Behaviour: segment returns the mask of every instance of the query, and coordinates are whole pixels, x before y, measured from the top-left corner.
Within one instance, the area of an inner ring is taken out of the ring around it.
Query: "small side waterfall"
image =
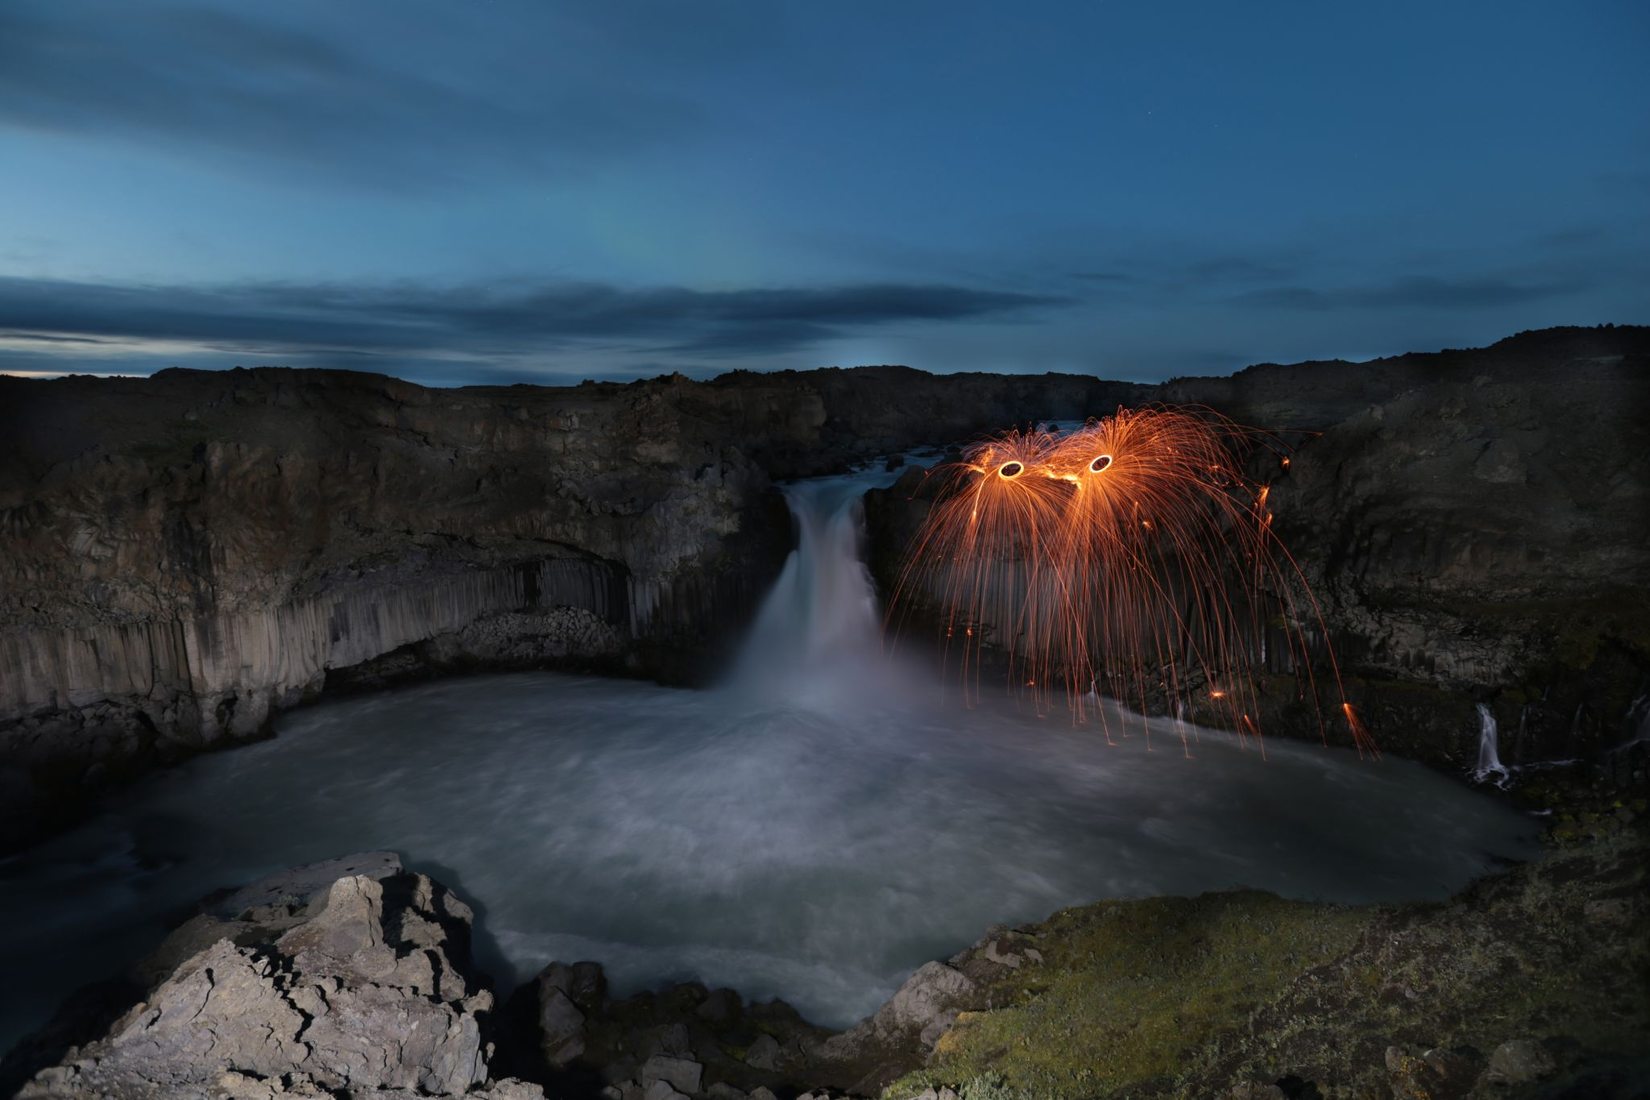
[[[1480,738],[1477,765],[1471,776],[1477,782],[1495,781],[1499,785],[1509,778],[1509,770],[1499,761],[1498,728],[1494,716],[1487,704],[1479,703],[1476,708],[1480,719]]]
[[[1650,693],[1643,693],[1634,699],[1628,709],[1625,719],[1625,735],[1623,741],[1612,751],[1623,752],[1628,751],[1641,744],[1650,743]]]
[[[891,678],[882,647],[879,611],[873,582],[863,558],[863,494],[873,481],[861,476],[800,481],[783,490],[798,529],[798,543],[761,608],[729,686],[753,694],[774,695],[796,705],[840,707],[863,697],[867,690],[887,686]]]

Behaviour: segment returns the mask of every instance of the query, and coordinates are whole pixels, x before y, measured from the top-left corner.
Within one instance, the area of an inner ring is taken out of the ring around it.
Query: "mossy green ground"
[[[1459,1049],[1476,1075],[1498,1044],[1529,1037],[1565,1053],[1563,1071],[1584,1074],[1594,1065],[1650,1052],[1650,838],[1637,828],[1489,877],[1445,903],[1355,909],[1287,901],[1253,892],[1101,903],[1059,913],[1022,941],[1043,954],[1043,964],[1004,971],[987,985],[984,1011],[964,1014],[921,1069],[896,1081],[884,1094],[894,1100],[936,1085],[960,1088],[966,1100],[1126,1096],[1217,1097],[1246,1082],[1269,1084],[1289,1075],[1314,1084],[1325,1099],[1440,1094],[1421,1084],[1394,1081],[1385,1063],[1386,1049]]]
[[[1239,892],[1193,898],[1161,898],[1105,903],[1064,911],[1046,923],[1032,942],[1044,955],[1044,964],[1008,973],[990,993],[1004,1008],[966,1015],[939,1043],[927,1069],[892,1086],[889,1096],[910,1095],[931,1084],[996,1078],[1011,1096],[1090,1096],[1148,1082],[1170,1083],[1197,1048],[1282,990],[1298,973],[1347,952],[1372,916],[1371,911],[1290,902],[1265,893]]]

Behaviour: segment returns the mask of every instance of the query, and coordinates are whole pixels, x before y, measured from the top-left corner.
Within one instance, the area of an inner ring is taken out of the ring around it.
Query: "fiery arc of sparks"
[[[1197,692],[1198,703],[1223,713],[1229,727],[1259,740],[1257,672],[1264,659],[1268,607],[1280,609],[1271,621],[1305,678],[1303,693],[1317,699],[1307,628],[1322,640],[1347,728],[1360,752],[1376,752],[1374,742],[1342,690],[1339,671],[1319,607],[1298,564],[1273,533],[1268,486],[1244,475],[1238,448],[1272,438],[1206,409],[1162,405],[1119,410],[1068,433],[1015,430],[984,440],[935,473],[948,480],[914,543],[892,605],[919,591],[939,602],[946,612],[946,635],[960,650],[965,685],[978,679],[983,649],[992,636],[1008,658],[1011,682],[1024,684],[1045,705],[1061,689],[1078,720],[1095,707],[1100,688],[1148,713],[1152,697],[1177,701]]]

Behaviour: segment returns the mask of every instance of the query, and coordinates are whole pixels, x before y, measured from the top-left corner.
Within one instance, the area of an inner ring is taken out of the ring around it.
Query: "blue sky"
[[[134,3],[123,0],[0,0],[0,370],[146,372],[166,366],[315,365],[375,370],[442,385],[897,362],[931,370],[1081,371],[1134,380],[1229,371],[1255,361],[1374,355],[1481,343],[1547,324],[1650,323],[1650,5],[1639,3],[854,3],[439,3],[420,0]]]

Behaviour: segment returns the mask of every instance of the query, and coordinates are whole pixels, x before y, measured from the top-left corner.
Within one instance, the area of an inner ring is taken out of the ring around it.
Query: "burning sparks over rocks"
[[[1181,713],[1184,706],[1216,714],[1241,735],[1259,737],[1259,687],[1268,636],[1289,648],[1303,698],[1317,701],[1308,636],[1328,640],[1318,608],[1295,561],[1273,534],[1269,487],[1244,476],[1239,452],[1275,440],[1204,409],[1155,406],[1123,410],[1069,432],[1011,431],[974,445],[957,461],[935,471],[947,480],[913,548],[893,603],[919,591],[943,606],[949,651],[960,655],[965,685],[976,682],[988,651],[1006,657],[1010,682],[1025,685],[1041,706],[1062,695],[1078,720],[1105,714],[1097,704],[1102,691],[1146,713]],[[1374,743],[1350,703],[1341,700],[1339,714],[1359,751],[1374,751]],[[1340,691],[1334,655],[1328,651],[1328,665]]]

